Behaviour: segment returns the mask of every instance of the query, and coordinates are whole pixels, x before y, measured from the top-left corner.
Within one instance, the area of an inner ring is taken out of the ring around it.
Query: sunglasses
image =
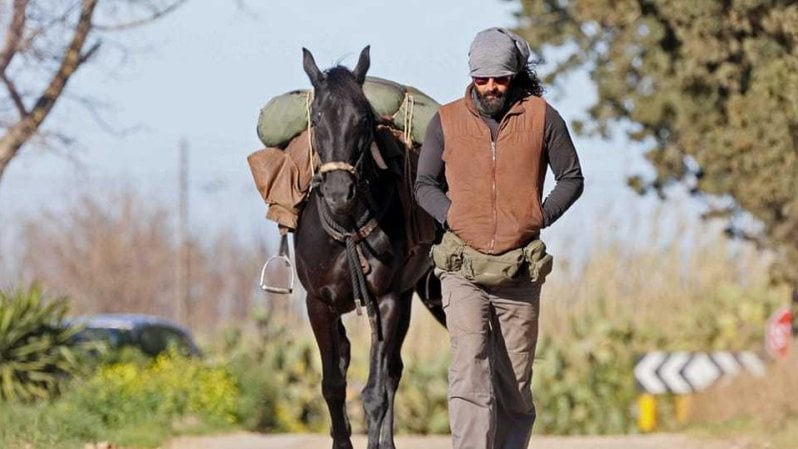
[[[508,85],[511,81],[513,77],[510,75],[505,76],[497,77],[473,77],[474,84],[481,86],[486,85],[489,81],[489,80],[493,79],[494,83],[500,85],[504,86]]]

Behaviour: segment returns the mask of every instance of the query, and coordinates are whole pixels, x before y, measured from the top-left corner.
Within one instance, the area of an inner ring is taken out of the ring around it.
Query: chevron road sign
[[[761,357],[756,352],[720,352],[702,353],[680,352],[671,353],[663,352],[649,352],[640,357],[634,369],[634,373],[639,389],[644,392],[652,394],[662,394],[666,393],[685,394],[696,392],[706,389],[716,381],[725,376],[733,376],[741,372],[746,371],[758,376],[763,376],[765,372],[765,365]]]

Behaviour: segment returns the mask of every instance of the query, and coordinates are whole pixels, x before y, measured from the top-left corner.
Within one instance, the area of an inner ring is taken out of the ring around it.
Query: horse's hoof
[[[338,441],[334,441],[333,444],[332,449],[353,449],[353,444],[352,446],[351,440],[347,439],[347,440]]]

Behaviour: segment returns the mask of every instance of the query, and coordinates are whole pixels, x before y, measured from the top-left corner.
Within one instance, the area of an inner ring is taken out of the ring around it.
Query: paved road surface
[[[693,438],[678,434],[652,434],[654,435],[587,437],[533,437],[530,449],[751,449],[758,447],[742,440],[710,440]],[[164,448],[168,449],[326,449],[331,447],[331,439],[323,435],[306,435],[302,434],[284,435],[263,435],[242,433],[228,435],[205,437],[185,437],[174,440]],[[395,443],[399,449],[447,449],[451,447],[449,438],[438,436],[432,437],[398,436]],[[354,449],[366,449],[366,436],[356,435],[353,439]]]

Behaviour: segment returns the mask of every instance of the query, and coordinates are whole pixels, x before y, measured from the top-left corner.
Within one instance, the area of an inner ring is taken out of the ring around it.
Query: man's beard
[[[484,95],[483,95],[477,91],[476,93],[480,108],[479,108],[482,113],[489,116],[493,116],[497,115],[503,111],[505,107],[507,95],[497,91],[488,92]]]

